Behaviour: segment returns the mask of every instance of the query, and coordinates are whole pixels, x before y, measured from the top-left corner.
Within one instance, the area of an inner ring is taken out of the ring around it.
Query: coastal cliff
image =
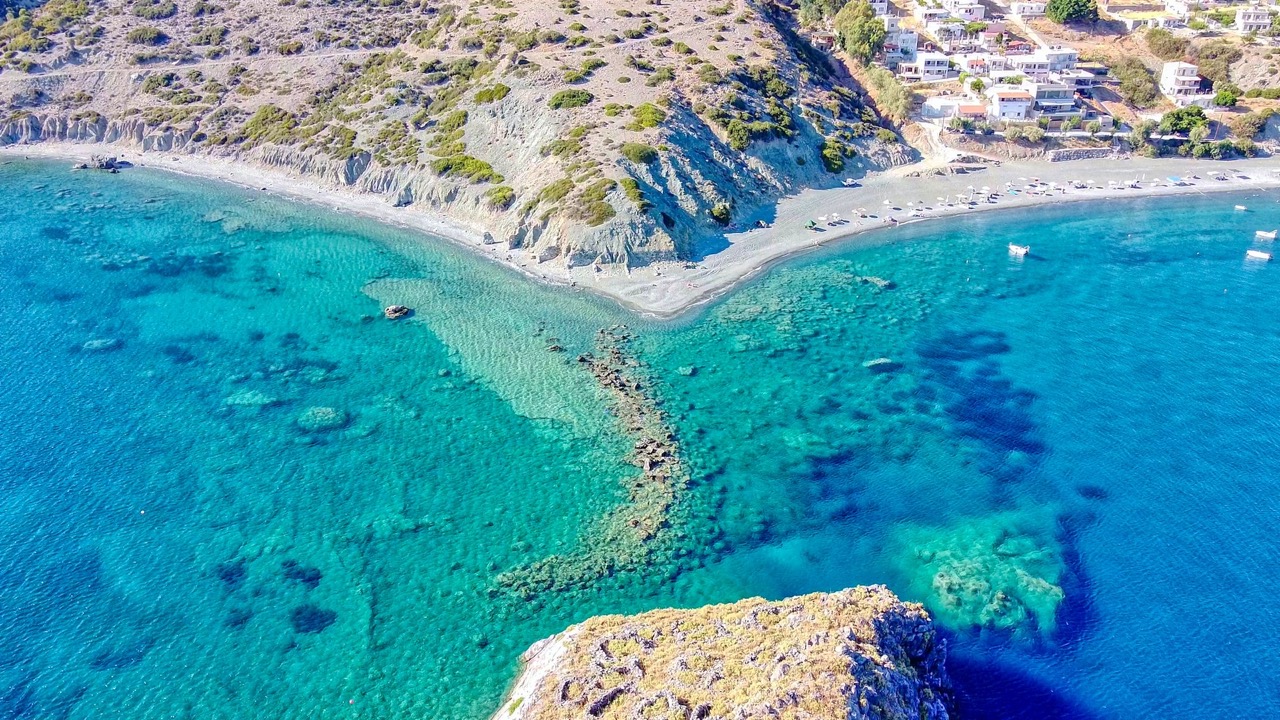
[[[945,648],[922,606],[901,601],[882,585],[800,596],[770,603],[760,598],[690,610],[657,610],[630,617],[610,616],[592,618],[536,644],[523,654],[524,670],[494,720],[556,720],[573,717],[614,718],[679,718],[701,720],[769,718],[946,720],[950,690],[944,667]]]
[[[412,213],[417,209],[446,219],[464,234],[541,264],[636,267],[655,262],[697,260],[704,242],[784,196],[806,189],[839,186],[840,179],[910,162],[915,158],[853,80],[795,33],[792,13],[770,2],[702,0],[637,9],[622,0],[535,0],[518,4],[411,0],[313,5],[305,0],[239,0],[235,2],[110,0],[87,5],[59,0],[16,15],[0,28],[0,145],[48,142],[103,143],[115,148],[205,156],[285,173],[315,185],[370,194]]]

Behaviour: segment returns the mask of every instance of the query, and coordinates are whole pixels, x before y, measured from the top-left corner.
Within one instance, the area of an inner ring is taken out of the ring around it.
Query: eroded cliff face
[[[525,670],[495,720],[558,720],[566,718],[679,718],[683,720],[745,720],[763,718],[943,720],[948,717],[949,685],[944,667],[945,645],[935,634],[931,619],[920,605],[902,602],[882,585],[769,602],[758,598],[692,610],[658,610],[631,617],[611,616],[593,618],[533,646],[524,654]]]

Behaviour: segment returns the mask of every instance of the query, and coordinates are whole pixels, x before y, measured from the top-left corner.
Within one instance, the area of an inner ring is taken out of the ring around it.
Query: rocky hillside
[[[572,717],[617,718],[695,718],[699,720],[769,718],[942,720],[947,718],[948,681],[944,670],[945,650],[922,606],[902,602],[881,585],[767,602],[759,598],[693,610],[658,610],[631,617],[595,617],[537,644],[524,654],[525,669],[503,708],[494,715],[494,720],[555,720]]]
[[[10,9],[0,32],[0,143],[70,140],[231,157],[382,195],[397,204],[425,207],[543,261],[634,264],[692,257],[697,239],[788,192],[909,160],[909,153],[854,84],[795,34],[792,11],[761,0],[50,0],[42,5]]]

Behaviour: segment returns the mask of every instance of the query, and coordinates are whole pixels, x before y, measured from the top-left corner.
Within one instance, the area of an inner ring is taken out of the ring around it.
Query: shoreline
[[[1008,209],[1103,200],[1280,188],[1280,162],[1268,159],[1226,161],[1134,158],[1066,161],[1010,161],[961,174],[938,174],[940,167],[919,163],[868,176],[857,188],[807,189],[739,221],[747,226],[764,219],[770,226],[705,236],[699,241],[695,260],[661,262],[630,269],[569,268],[551,263],[540,263],[519,251],[484,242],[484,232],[422,207],[395,208],[385,198],[271,169],[208,156],[143,151],[118,145],[59,142],[0,146],[0,155],[71,161],[87,160],[91,154],[113,154],[142,168],[224,182],[443,239],[540,283],[602,296],[639,315],[660,320],[674,319],[716,300],[783,261],[877,231],[955,216]],[[1009,183],[1019,190],[1037,178],[1039,189],[1054,184],[1063,189],[1041,194],[1008,193]],[[961,205],[957,196],[984,195],[983,188],[999,195],[998,201]],[[1143,180],[1137,189],[1108,184]],[[1088,182],[1088,190],[1069,187],[1071,181]],[[1227,173],[1228,180],[1209,179],[1209,173]],[[818,231],[805,229],[808,220],[818,220]],[[1172,185],[1168,177],[1180,177],[1188,184]],[[830,226],[835,212],[843,222]],[[866,210],[867,218],[858,218],[858,209]]]

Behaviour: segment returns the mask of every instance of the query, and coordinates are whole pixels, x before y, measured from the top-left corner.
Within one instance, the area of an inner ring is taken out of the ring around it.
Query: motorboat
[[[851,178],[845,178],[842,182],[842,186],[849,188],[857,187],[858,183],[855,179]]]
[[[1008,246],[1010,255],[1017,257],[1024,257],[1029,254],[1031,248],[1029,246],[1010,243]]]
[[[1235,205],[1234,208],[1237,211],[1246,211],[1247,209],[1248,208],[1244,205]]]
[[[1249,249],[1246,253],[1246,259],[1268,261],[1272,259],[1272,255],[1271,253],[1259,250]]]
[[[1277,237],[1277,230],[1268,231],[1258,230],[1255,233],[1255,237],[1259,239],[1268,240],[1273,240]]]

